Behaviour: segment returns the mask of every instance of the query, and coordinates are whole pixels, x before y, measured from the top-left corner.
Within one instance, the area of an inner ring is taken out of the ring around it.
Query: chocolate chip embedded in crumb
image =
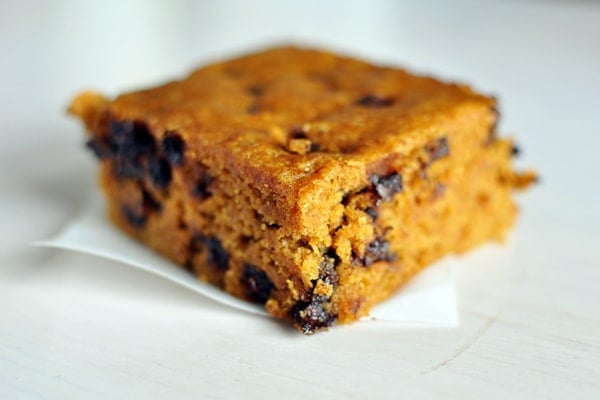
[[[294,127],[296,128],[291,129],[289,133],[289,137],[292,139],[308,139],[307,133],[304,130],[304,129],[298,127]]]
[[[369,215],[373,220],[376,220],[378,216],[378,214],[375,208],[371,207],[367,207],[364,211],[365,211],[365,213]]]
[[[210,189],[213,179],[208,172],[208,167],[200,163],[197,163],[192,166],[191,172],[192,176],[191,181],[192,181],[191,188],[191,194],[201,200],[204,200],[212,196]]]
[[[372,184],[374,189],[381,199],[385,201],[390,201],[395,194],[401,192],[403,188],[402,183],[402,176],[395,172],[388,175],[382,176],[375,175],[371,175],[370,180]]]
[[[258,97],[262,95],[264,93],[264,89],[263,87],[254,85],[256,86],[251,86],[247,88],[248,93],[252,96],[254,97]]]
[[[149,164],[148,168],[148,172],[150,176],[152,182],[156,187],[160,188],[164,188],[168,186],[171,181],[172,177],[171,168],[169,163],[166,159],[162,158],[152,159]]]
[[[243,282],[253,299],[258,302],[264,304],[269,299],[271,292],[274,288],[274,286],[264,271],[261,270],[251,264],[246,264],[242,276]]]
[[[156,150],[156,143],[154,138],[151,134],[146,124],[139,121],[120,121],[112,120],[109,125],[109,136],[111,140],[115,145],[120,156],[125,157],[134,158],[142,155],[153,154]]]
[[[335,287],[338,283],[338,275],[336,269],[340,262],[340,259],[331,247],[326,253],[320,265],[319,270],[319,279],[323,281],[325,284],[329,284]]]
[[[94,136],[85,143],[86,147],[91,150],[98,159],[105,159],[112,158],[116,153],[116,149],[113,143],[109,139],[108,137],[102,136]]]
[[[169,161],[172,165],[177,166],[184,164],[184,155],[186,146],[184,141],[179,134],[169,131],[163,139],[161,143],[161,151]]]
[[[127,178],[142,179],[146,173],[145,168],[147,161],[156,155],[157,148],[156,143],[147,126],[143,122],[137,121],[126,121],[112,120],[109,124],[107,139],[112,150],[111,158],[113,174],[121,178]]]
[[[111,168],[114,175],[120,178],[127,178],[142,179],[145,174],[145,170],[143,162],[139,158],[135,158],[117,157],[112,160]]]
[[[147,216],[142,212],[133,207],[129,206],[122,206],[122,212],[125,218],[129,224],[136,228],[142,228],[145,224],[147,220]]]
[[[371,107],[375,108],[391,106],[394,102],[394,99],[390,98],[383,97],[376,95],[368,95],[363,97],[356,101],[357,105],[365,107]]]
[[[430,163],[449,155],[450,151],[447,138],[446,137],[442,137],[429,144],[425,148],[429,158],[428,162]]]
[[[335,288],[338,284],[338,279],[337,267],[341,261],[333,248],[329,248],[325,253],[319,269],[319,278],[312,281],[312,287],[308,299],[297,302],[290,312],[292,317],[302,332],[308,335],[315,333],[317,331],[331,326],[337,317],[330,310],[330,303],[331,297]]]
[[[141,193],[142,198],[140,203],[136,205],[124,205],[121,210],[126,220],[134,227],[138,229],[144,227],[148,218],[152,212],[161,210],[161,205],[152,196],[149,192],[142,188]]]
[[[362,258],[353,253],[353,264],[368,267],[374,263],[380,261],[396,261],[396,255],[391,252],[390,245],[388,241],[380,237],[378,237],[367,245],[364,252]]]
[[[510,152],[511,150],[511,156],[516,157],[517,157],[521,154],[521,150],[518,146],[513,144],[511,147]]]
[[[207,174],[203,174],[195,181],[192,187],[192,194],[196,197],[202,200],[206,199],[212,196],[212,194],[209,190],[209,186],[212,182],[212,178]]]
[[[207,264],[216,267],[218,270],[225,271],[229,268],[229,255],[223,246],[221,242],[217,237],[213,236],[196,235],[194,239],[195,242],[200,244],[205,247],[207,252],[206,257]]]
[[[332,325],[336,318],[335,315],[326,310],[325,303],[318,301],[307,302],[301,301],[296,303],[291,312],[292,317],[296,322],[304,334],[311,335],[317,331],[328,327]]]
[[[142,188],[141,193],[142,191],[142,208],[145,213],[148,214],[151,212],[161,210],[162,206],[161,205],[146,189]]]
[[[363,264],[367,267],[374,263],[378,261],[392,261],[396,260],[396,256],[390,252],[390,245],[388,241],[381,238],[377,238],[367,245],[363,259]]]

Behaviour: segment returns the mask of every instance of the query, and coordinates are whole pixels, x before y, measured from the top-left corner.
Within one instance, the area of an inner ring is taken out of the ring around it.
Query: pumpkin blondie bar
[[[310,334],[337,322],[348,323],[368,314],[371,307],[392,294],[418,271],[446,254],[463,252],[489,239],[502,240],[517,215],[511,191],[527,186],[536,176],[532,173],[517,174],[511,166],[512,141],[496,137],[497,112],[495,99],[478,94],[468,87],[413,75],[400,69],[373,65],[362,61],[317,50],[283,46],[200,68],[183,80],[109,99],[92,92],[82,93],[72,101],[70,112],[83,120],[89,133],[87,145],[100,160],[100,182],[107,199],[109,217],[118,227],[203,279],[240,298],[263,303],[270,314],[293,322],[303,333]]]

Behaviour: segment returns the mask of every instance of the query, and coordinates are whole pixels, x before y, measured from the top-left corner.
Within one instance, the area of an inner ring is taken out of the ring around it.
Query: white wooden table
[[[304,2],[282,5],[275,1],[231,2],[81,2],[73,0],[42,4],[33,1],[1,3],[0,14],[0,399],[41,398],[63,399],[86,398],[327,398],[600,399],[600,49],[600,4],[596,2],[561,1],[349,2]],[[289,38],[318,43],[447,78],[470,82],[483,91],[497,93],[502,105],[502,131],[516,134],[524,151],[521,164],[539,168],[543,183],[518,199],[524,211],[506,246],[487,245],[461,258],[455,271],[461,324],[453,329],[401,329],[392,324],[363,323],[304,338],[277,322],[232,311],[153,276],[89,256],[29,247],[28,242],[54,234],[82,205],[93,184],[94,162],[81,149],[81,128],[62,114],[70,95],[90,85],[110,93],[175,77],[213,56]]]

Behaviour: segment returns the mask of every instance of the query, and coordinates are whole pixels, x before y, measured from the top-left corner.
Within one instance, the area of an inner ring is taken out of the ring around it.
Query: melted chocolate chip
[[[372,184],[374,189],[381,199],[385,201],[390,201],[395,194],[400,192],[403,188],[402,183],[402,176],[395,172],[388,175],[382,176],[375,175],[371,175],[370,180]]]
[[[442,137],[431,143],[425,147],[429,158],[428,162],[430,163],[447,156],[450,152],[447,139],[446,137]]]
[[[206,260],[208,264],[215,267],[221,271],[226,271],[229,267],[229,256],[227,252],[222,245],[221,241],[217,237],[213,236],[208,237],[203,235],[196,235],[193,240],[194,240],[193,248],[195,248],[198,243],[205,247],[207,251]]]
[[[255,301],[264,304],[269,299],[271,292],[274,288],[274,286],[264,271],[261,270],[251,264],[246,264],[242,276],[243,281],[247,289]]]
[[[368,95],[363,97],[356,101],[356,104],[360,106],[377,108],[381,107],[385,107],[393,105],[394,101],[392,98],[387,98],[376,95]]]
[[[161,151],[165,156],[170,163],[175,166],[181,166],[184,162],[185,143],[179,134],[172,132],[168,132],[161,142]]]

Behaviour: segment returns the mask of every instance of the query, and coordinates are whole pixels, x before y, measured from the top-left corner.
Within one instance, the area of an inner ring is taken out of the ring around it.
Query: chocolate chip
[[[142,160],[139,158],[118,157],[114,158],[111,166],[113,174],[121,178],[127,178],[142,179],[145,174],[145,169]]]
[[[164,158],[155,158],[150,161],[148,168],[148,172],[150,176],[152,183],[159,188],[164,188],[168,186],[172,178],[171,168],[169,162]]]
[[[367,245],[362,261],[363,265],[367,267],[374,263],[378,261],[392,261],[396,260],[396,256],[390,252],[390,245],[388,241],[381,238],[377,238]]]
[[[336,268],[341,261],[339,257],[332,248],[329,248],[325,255],[323,260],[320,265],[319,270],[319,279],[325,283],[330,285],[337,286],[338,282],[338,276]]]
[[[336,318],[336,316],[326,310],[323,302],[317,300],[317,301],[308,302],[300,301],[296,303],[291,312],[293,318],[298,325],[301,331],[305,334],[310,335],[321,329],[326,328],[332,325]]]
[[[249,86],[247,90],[250,95],[254,97],[258,97],[260,96],[264,93],[264,89],[262,87],[258,86]]]
[[[326,285],[337,287],[339,278],[336,269],[340,262],[340,260],[333,248],[329,248],[325,254],[319,269],[319,278],[313,281],[313,286],[307,299],[297,302],[291,311],[291,316],[296,322],[301,331],[305,334],[312,334],[321,329],[331,326],[337,317],[327,310],[326,306],[331,299],[331,295],[316,294],[315,289],[319,281]]]
[[[123,206],[122,209],[123,214],[128,222],[130,224],[136,228],[142,228],[145,224],[147,220],[147,216],[138,210],[132,207],[128,206]]]
[[[292,139],[308,139],[308,136],[307,136],[305,131],[301,128],[295,127],[290,131],[289,136]]]
[[[395,172],[388,175],[382,176],[375,175],[371,175],[370,180],[372,184],[374,189],[381,199],[385,201],[390,201],[395,194],[400,192],[403,188],[402,183],[402,176]]]
[[[208,264],[217,268],[218,270],[225,271],[229,268],[229,256],[227,252],[222,245],[221,241],[217,237],[213,236],[196,235],[194,238],[194,243],[198,243],[202,245],[206,248],[207,252],[206,260]]]
[[[86,147],[91,150],[98,159],[107,159],[112,157],[116,154],[116,149],[113,143],[105,136],[94,136],[86,142]]]
[[[142,196],[141,203],[135,206],[125,205],[122,208],[122,212],[126,220],[133,226],[138,229],[143,227],[146,223],[148,218],[152,212],[160,210],[162,206],[152,196],[149,192],[142,188],[141,193]]]
[[[207,173],[202,175],[197,179],[193,185],[192,190],[192,194],[196,197],[202,200],[209,198],[213,194],[209,190],[209,186],[212,182],[212,179]]]
[[[190,189],[190,193],[194,196],[201,200],[204,200],[212,196],[209,188],[213,181],[213,178],[209,175],[208,171],[208,167],[201,163],[192,164],[190,173],[191,175],[190,181],[192,182]]]
[[[393,105],[394,101],[392,98],[388,98],[375,95],[368,95],[363,97],[356,101],[357,105],[365,107],[375,107],[373,108],[385,107]]]
[[[137,121],[122,121],[114,120],[109,123],[108,137],[107,140],[113,150],[111,156],[113,160],[112,167],[113,173],[117,176],[124,178],[130,178],[141,179],[145,174],[145,164],[147,159],[153,157],[156,152],[156,143],[148,128],[144,123]]]
[[[145,189],[142,188],[142,208],[145,214],[149,214],[149,213],[154,211],[158,211],[162,208],[160,203]]]
[[[172,165],[177,166],[182,165],[184,162],[185,143],[179,134],[171,131],[166,134],[161,143],[161,151],[169,161]]]
[[[274,286],[264,271],[261,270],[251,264],[246,264],[242,276],[243,281],[250,294],[255,301],[264,304],[269,299],[271,292],[274,288]]]
[[[130,158],[134,158],[144,154],[150,154],[156,152],[156,144],[154,138],[151,134],[146,124],[139,121],[118,121],[112,120],[109,125],[109,136],[115,145],[120,156]]]
[[[516,145],[512,145],[511,148],[511,155],[514,157],[518,157],[521,153],[521,149]]]
[[[448,142],[446,137],[441,137],[436,140],[432,143],[428,144],[425,148],[428,154],[429,159],[428,162],[430,163],[442,158],[448,155],[450,151],[449,148]]]
[[[374,220],[376,220],[378,216],[378,214],[375,208],[371,207],[367,207],[364,211]]]

